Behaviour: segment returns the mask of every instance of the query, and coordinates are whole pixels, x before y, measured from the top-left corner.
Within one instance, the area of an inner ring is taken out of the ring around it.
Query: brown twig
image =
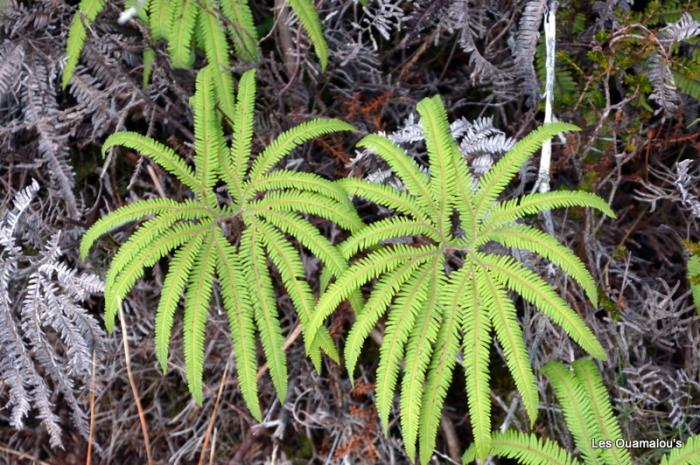
[[[125,319],[124,318],[122,309],[119,307],[119,317],[121,328],[125,357],[126,367],[128,379],[134,398],[142,431],[144,440],[144,445],[146,453],[148,465],[153,465],[149,435],[144,412],[133,375],[130,358],[130,353],[128,344]]]
[[[449,456],[456,463],[460,463],[461,459],[461,447],[457,432],[452,421],[448,417],[443,415],[441,418],[440,424],[442,435],[446,443]]]
[[[204,465],[206,457],[206,452],[218,412],[222,396],[224,386],[228,377],[228,370],[229,372],[231,358],[229,357],[226,363],[225,367],[218,390],[217,395],[212,413],[203,442],[198,465]],[[214,443],[212,442],[211,454],[213,455],[214,451]]]
[[[32,465],[52,465],[47,462],[40,460],[29,454],[9,448],[0,446],[0,451],[20,458],[32,461]]]
[[[160,182],[156,173],[152,165],[149,164],[147,167],[147,170],[150,177],[153,182],[158,193],[162,198],[167,198],[167,197]]]
[[[87,450],[86,455],[86,465],[91,465],[92,461],[92,449],[94,432],[95,412],[96,366],[96,355],[93,350],[92,359],[92,372],[91,376],[90,399],[89,405],[90,411],[89,429]]]

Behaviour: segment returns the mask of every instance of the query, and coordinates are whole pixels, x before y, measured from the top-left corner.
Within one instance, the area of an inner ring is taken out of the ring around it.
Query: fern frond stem
[[[145,416],[131,366],[130,353],[127,335],[127,329],[126,324],[121,306],[120,307],[118,313],[120,322],[125,359],[128,380],[133,394],[136,407],[144,440],[144,446],[146,453],[148,465],[153,465],[153,459],[151,453],[150,439],[146,420]]]
[[[219,385],[215,402],[210,418],[205,436],[204,437],[200,454],[198,465],[204,465],[206,457],[206,451],[208,447],[209,441],[212,435],[213,428],[219,409],[224,387],[228,378],[228,374],[231,362],[231,357],[228,357]],[[214,441],[210,450],[214,451]]]

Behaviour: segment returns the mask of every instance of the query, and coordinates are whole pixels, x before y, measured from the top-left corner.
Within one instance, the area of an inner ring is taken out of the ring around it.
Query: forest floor
[[[159,140],[189,159],[193,153],[193,116],[189,103],[204,57],[198,55],[193,69],[172,69],[164,43],[151,41],[139,21],[117,22],[123,3],[111,0],[92,27],[73,80],[64,90],[61,85],[66,36],[78,2],[65,0],[0,0],[0,226],[11,212],[16,194],[36,180],[40,186],[18,228],[19,272],[3,277],[6,255],[0,255],[0,288],[10,300],[0,305],[0,345],[16,324],[29,357],[54,356],[53,365],[63,379],[37,362],[33,372],[50,392],[34,394],[20,430],[15,423],[17,394],[9,389],[11,373],[18,362],[0,347],[0,464],[146,464],[143,422],[147,427],[153,464],[406,464],[396,404],[387,435],[382,431],[373,400],[382,324],[367,341],[351,382],[344,367],[325,357],[318,372],[306,355],[291,300],[282,292],[278,301],[289,371],[288,397],[280,402],[266,372],[258,384],[264,419],[258,423],[245,407],[236,376],[226,315],[218,299],[212,305],[206,330],[205,399],[200,407],[192,401],[185,380],[180,317],[176,317],[168,374],[162,374],[154,353],[154,318],[168,262],[160,262],[141,279],[125,301],[122,324],[111,334],[103,333],[101,292],[90,292],[81,305],[97,325],[80,365],[62,365],[73,349],[54,331],[43,336],[44,354],[27,328],[31,321],[16,305],[32,290],[27,263],[59,253],[58,261],[76,272],[87,291],[97,277],[104,279],[112,258],[134,228],[128,225],[101,239],[86,260],[79,259],[78,246],[83,232],[106,213],[144,198],[187,199],[187,189],[136,151],[122,149],[101,155],[101,143],[115,131],[131,130]],[[557,14],[557,61],[553,111],[556,119],[579,125],[581,131],[552,140],[551,189],[582,189],[602,196],[616,213],[614,220],[580,207],[552,211],[552,232],[584,262],[594,276],[600,301],[595,308],[576,284],[540,259],[528,261],[585,320],[606,351],[609,359],[598,364],[626,439],[685,438],[700,433],[700,322],[687,273],[691,244],[700,242],[700,128],[700,56],[697,41],[659,42],[670,64],[659,72],[654,37],[668,37],[684,11],[698,19],[694,2],[561,1]],[[509,138],[519,139],[544,122],[544,1],[503,2],[494,0],[416,2],[396,0],[325,0],[316,2],[330,51],[330,63],[324,72],[298,24],[275,17],[273,1],[250,2],[261,37],[253,153],[257,153],[285,129],[315,117],[339,118],[357,127],[359,134],[328,135],[303,145],[279,165],[336,179],[348,176],[388,179],[386,166],[353,146],[362,135],[379,132],[414,141],[417,121],[416,104],[424,97],[441,94],[451,121],[465,128],[458,141],[473,172],[485,171],[503,155]],[[558,403],[544,376],[538,376],[541,416],[531,429],[498,343],[491,350],[492,427],[533,431],[575,450]],[[473,440],[463,375],[459,367],[448,391],[432,463],[456,463]],[[515,302],[533,367],[552,359],[570,362],[584,353],[564,332],[521,299]],[[538,151],[507,189],[508,198],[532,191],[541,159]],[[346,303],[325,322],[341,348],[355,317]],[[692,82],[671,87],[657,74],[669,70],[688,73]],[[156,51],[150,84],[142,85],[144,46]],[[306,274],[315,292],[319,293],[319,261],[305,256]],[[633,450],[635,464],[658,463],[661,450]],[[362,219],[368,224],[386,213],[368,203],[357,202]],[[314,219],[322,233],[337,242],[347,234],[327,221]],[[426,148],[419,142],[404,145],[419,162]],[[60,431],[48,431],[45,420],[51,415]],[[236,76],[249,66],[233,62]],[[546,228],[544,216],[528,222]]]

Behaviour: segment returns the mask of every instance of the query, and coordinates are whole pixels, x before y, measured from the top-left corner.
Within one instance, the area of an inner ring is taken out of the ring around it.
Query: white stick
[[[545,95],[545,112],[544,123],[551,123],[553,119],[552,112],[552,105],[554,88],[555,72],[556,30],[556,15],[557,1],[555,0],[550,2],[547,14],[544,23],[546,54],[546,72]],[[535,185],[535,189],[542,193],[550,191],[551,142],[550,138],[543,143],[541,151],[541,156],[538,177]],[[545,227],[550,234],[554,233],[553,223],[550,212],[546,212],[544,216],[545,218]]]
[[[118,24],[122,25],[126,23],[138,15],[139,11],[145,4],[145,0],[137,0],[134,5],[122,12],[117,20]]]

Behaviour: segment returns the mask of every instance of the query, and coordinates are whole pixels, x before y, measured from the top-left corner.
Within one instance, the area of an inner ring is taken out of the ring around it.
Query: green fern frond
[[[246,63],[251,63],[257,60],[259,54],[258,49],[258,37],[251,10],[248,4],[247,0],[219,0],[221,5],[222,14],[232,23],[228,29],[233,41],[235,50],[238,56]]]
[[[491,317],[488,310],[494,306],[493,300],[495,296],[489,293],[486,276],[484,270],[472,270],[473,276],[471,280],[471,288],[467,287],[465,293],[467,309],[464,315],[462,326],[464,333],[464,358],[468,406],[472,422],[472,427],[477,458],[484,461],[490,450],[491,415],[490,392],[489,386],[490,378],[488,367],[491,337],[490,338],[491,322]]]
[[[312,0],[289,0],[290,5],[295,14],[299,19],[302,25],[313,45],[320,62],[322,70],[326,69],[328,62],[328,46],[322,32],[321,22],[313,4]]]
[[[426,383],[422,401],[419,425],[419,453],[421,463],[429,463],[436,440],[437,433],[442,413],[442,409],[448,389],[450,385],[459,350],[460,332],[460,322],[463,315],[461,311],[453,312],[445,310],[443,315],[426,378]],[[454,289],[447,285],[440,288],[448,293]],[[439,299],[443,301],[443,295]]]
[[[262,415],[257,396],[257,371],[255,333],[255,328],[253,318],[253,310],[246,284],[246,280],[238,254],[220,230],[216,236],[217,256],[217,273],[219,277],[221,293],[226,310],[232,339],[237,371],[241,392],[251,413],[258,421],[262,421]]]
[[[570,455],[567,451],[548,439],[542,439],[533,434],[528,434],[517,431],[508,431],[500,433],[493,433],[491,441],[491,455],[512,459],[523,465],[580,465],[580,462]],[[472,445],[465,453],[462,460],[463,465],[471,464],[476,458],[476,448]]]
[[[119,275],[139,253],[151,246],[159,237],[170,229],[175,225],[184,225],[182,212],[167,212],[145,223],[136,230],[114,256],[105,280],[105,300],[110,301],[111,294],[110,293]]]
[[[611,440],[614,445],[618,439],[623,439],[619,424],[613,415],[612,406],[609,400],[607,390],[604,385],[598,369],[592,361],[586,358],[582,358],[575,361],[572,365],[577,379],[583,390],[594,419],[596,428],[600,435],[599,439]],[[601,450],[606,464],[617,465],[631,465],[632,461],[628,449],[613,447]]]
[[[198,235],[177,251],[169,266],[169,270],[164,281],[160,300],[156,312],[155,331],[155,352],[163,373],[167,372],[169,345],[175,313],[184,289],[189,280],[190,274],[193,269],[204,239],[204,235]]]
[[[215,94],[221,110],[228,121],[232,121],[234,117],[235,100],[233,89],[234,88],[229,57],[230,50],[225,33],[220,24],[216,9],[216,2],[212,0],[200,0],[202,9],[197,18],[198,33],[202,40],[214,87]]]
[[[169,38],[168,43],[168,50],[172,63],[175,68],[188,68],[192,66],[194,58],[194,53],[193,46],[197,17],[200,13],[200,9],[197,4],[198,0],[177,0],[171,6],[171,21]]]
[[[332,220],[345,229],[352,231],[359,231],[364,225],[364,224],[354,209],[350,209],[347,204],[342,204],[332,200],[327,197],[311,193],[305,193],[302,195],[296,192],[271,192],[259,201],[251,202],[251,210],[305,213]]]
[[[695,305],[696,313],[700,314],[700,253],[694,250],[700,250],[695,248],[700,246],[691,242],[684,242],[687,256],[686,267],[686,276],[691,292],[693,304]]]
[[[263,212],[255,212],[262,218],[282,231],[292,236],[322,262],[325,267],[321,275],[321,288],[325,289],[331,277],[337,277],[347,269],[347,263],[339,251],[339,247],[335,247],[308,222],[298,214],[267,210]],[[354,291],[348,298],[352,308],[359,313],[364,305],[360,291]]]
[[[423,307],[428,295],[428,288],[430,281],[430,277],[434,274],[433,267],[429,265],[422,265],[413,275],[396,297],[394,308],[398,310],[390,312],[384,334],[383,342],[380,348],[380,357],[375,386],[376,406],[379,418],[385,433],[388,432],[390,414],[393,401],[394,392],[406,343],[413,328],[418,314]]]
[[[307,141],[332,133],[345,131],[354,132],[355,128],[351,125],[340,120],[332,119],[319,118],[298,125],[280,134],[256,159],[249,173],[250,180],[253,182],[268,171],[283,158],[289,154],[296,148]]]
[[[120,208],[101,218],[86,231],[81,240],[80,249],[80,259],[85,259],[95,241],[101,236],[110,231],[130,222],[138,220],[148,216],[161,213],[176,214],[177,219],[197,219],[211,217],[211,211],[192,201],[179,202],[168,199],[151,199],[138,201]]]
[[[339,246],[343,257],[349,259],[361,251],[373,248],[381,244],[387,236],[398,237],[424,236],[437,241],[439,232],[433,228],[421,222],[410,219],[399,217],[390,217],[372,224],[362,229],[350,237]]]
[[[155,63],[156,55],[155,51],[153,48],[146,46],[143,52],[143,67],[142,88],[145,90],[149,85]]]
[[[478,261],[484,267],[489,270],[498,281],[520,295],[535,306],[569,334],[575,342],[590,354],[596,358],[603,360],[608,359],[605,351],[595,337],[581,317],[567,305],[565,301],[539,276],[510,257],[479,254]]]
[[[475,184],[468,167],[465,162],[462,154],[458,147],[453,147],[452,162],[454,166],[455,182],[455,198],[456,208],[459,214],[463,230],[468,237],[475,238],[478,225],[474,208],[474,203],[475,193],[473,187]]]
[[[327,290],[321,297],[318,302],[314,317],[311,321],[309,331],[314,335],[321,327],[325,318],[331,314],[339,304],[350,296],[355,289],[384,273],[390,272],[408,261],[420,260],[435,253],[432,247],[415,248],[403,246],[397,246],[391,249],[381,249],[369,255],[344,272]]]
[[[558,134],[565,131],[579,131],[578,127],[570,124],[557,122],[544,125],[530,133],[510,150],[480,179],[478,193],[475,202],[475,212],[477,218],[481,218],[484,213],[491,203],[494,202],[522,165],[545,141]]]
[[[104,8],[105,4],[105,0],[81,0],[78,9],[71,22],[68,32],[66,50],[66,63],[63,71],[62,82],[62,88],[65,89],[71,81],[87,36],[86,27],[90,25]]]
[[[522,399],[531,424],[534,424],[537,417],[539,403],[538,398],[537,383],[529,362],[522,332],[517,319],[517,312],[513,303],[503,288],[487,273],[481,273],[484,275],[486,291],[493,298],[485,303],[489,308],[488,312],[498,340],[503,348],[506,363]]]
[[[513,259],[482,250],[493,240],[509,247],[533,250],[571,274],[595,302],[595,283],[579,259],[550,236],[515,221],[526,215],[561,206],[592,206],[612,215],[605,201],[589,193],[563,192],[533,195],[510,201],[496,202],[519,168],[549,136],[575,127],[561,123],[545,126],[523,139],[475,184],[456,142],[452,138],[445,108],[438,96],[422,100],[418,105],[431,170],[427,176],[406,152],[381,135],[365,136],[358,145],[381,156],[403,183],[404,189],[351,178],[337,182],[349,195],[358,196],[394,211],[392,215],[358,230],[339,246],[342,256],[351,263],[329,287],[330,273],[321,276],[322,294],[310,327],[313,333],[320,329],[323,321],[343,301],[367,283],[377,278],[364,309],[359,313],[345,345],[346,365],[351,376],[365,338],[379,319],[388,310],[388,321],[377,373],[377,407],[381,423],[386,429],[401,360],[405,367],[401,387],[400,420],[406,451],[413,458],[417,438],[423,463],[431,457],[444,399],[456,361],[456,348],[462,346],[466,368],[467,398],[477,457],[485,459],[490,449],[490,394],[489,353],[492,340],[491,329],[503,347],[506,361],[530,418],[534,423],[538,408],[537,388],[515,309],[506,289],[515,290],[558,324],[583,348],[598,358],[605,358],[605,352],[584,321],[543,279]],[[423,262],[431,260],[449,264],[448,269],[435,268],[428,279]],[[395,291],[390,283],[398,279],[414,289]],[[413,261],[419,265],[414,272],[402,274]]]
[[[217,176],[219,154],[223,151],[225,142],[219,116],[216,110],[216,101],[214,97],[214,81],[211,76],[217,73],[208,67],[198,73],[196,83],[196,90],[192,101],[194,112],[195,159],[196,175],[198,183],[203,186],[202,197],[206,199],[211,197],[209,194],[217,180]]]
[[[330,197],[332,200],[350,205],[347,201],[347,192],[336,183],[332,183],[318,175],[312,173],[296,172],[288,170],[280,169],[258,178],[255,182],[251,182],[249,186],[249,198],[246,200],[252,200],[257,194],[267,191],[292,189],[316,193]]]
[[[425,140],[429,156],[431,176],[430,181],[430,191],[437,200],[438,214],[436,221],[444,235],[448,235],[450,231],[451,212],[454,205],[455,178],[452,159],[454,142],[450,130],[445,108],[439,96],[424,99],[418,103],[417,108],[424,130]]]
[[[365,137],[357,143],[358,147],[367,149],[379,156],[383,159],[411,193],[416,197],[416,201],[425,215],[437,224],[437,207],[429,191],[429,178],[425,174],[421,172],[415,161],[407,154],[405,150],[399,147],[383,135],[373,134]],[[348,182],[346,179],[339,182]],[[362,191],[358,191],[357,195]]]
[[[600,449],[594,449],[592,445],[594,440],[599,440],[603,439],[597,425],[587,394],[576,375],[561,363],[554,361],[550,361],[542,367],[554,390],[564,413],[567,425],[587,465],[594,465],[604,463],[601,456]]]
[[[426,373],[433,351],[433,345],[436,341],[441,323],[442,309],[439,299],[439,294],[446,281],[442,266],[433,266],[427,294],[427,298],[418,313],[414,327],[411,332],[406,346],[404,375],[402,379],[400,401],[400,420],[404,445],[408,457],[412,460],[415,455],[415,447],[419,426]],[[436,260],[439,264],[443,263],[444,257],[438,256]]]
[[[700,100],[700,79],[693,77],[680,70],[673,70],[673,75],[674,81],[678,88],[685,94],[690,96],[696,100]]]
[[[324,217],[342,227],[356,231],[364,226],[347,195],[339,186],[318,176],[286,170],[270,172],[273,166],[284,154],[278,151],[289,150],[319,134],[350,128],[345,123],[321,120],[288,132],[278,141],[277,152],[269,151],[266,159],[271,165],[260,164],[260,177],[243,181],[252,158],[253,104],[255,97],[254,71],[244,73],[239,88],[239,99],[235,106],[231,145],[225,141],[216,94],[216,71],[211,64],[197,75],[195,94],[191,100],[195,119],[194,170],[171,149],[149,138],[133,133],[118,133],[107,139],[105,150],[115,145],[123,145],[140,151],[192,188],[194,199],[177,202],[170,200],[147,200],[123,207],[99,220],[83,237],[81,252],[85,257],[97,237],[126,223],[152,217],[138,228],[115,254],[105,280],[105,324],[111,332],[121,302],[147,269],[170,253],[174,255],[168,268],[156,316],[156,353],[162,368],[167,368],[168,350],[176,309],[184,292],[184,325],[185,377],[194,400],[200,404],[203,399],[204,336],[214,280],[219,279],[219,289],[229,322],[241,392],[252,415],[260,421],[262,414],[257,396],[256,328],[277,394],[283,400],[287,389],[287,370],[284,344],[269,260],[279,272],[283,285],[279,290],[288,294],[300,320],[307,352],[316,367],[320,369],[322,351],[338,361],[338,352],[327,329],[310,331],[315,302],[311,288],[305,279],[302,257],[292,244],[299,243],[322,261],[326,272],[332,277],[340,276],[349,266],[341,254],[301,213]],[[362,309],[362,296],[356,289],[346,294],[356,312]],[[173,0],[168,7],[179,11],[187,7],[182,1]],[[222,180],[229,184],[228,198],[216,188]]]
[[[700,465],[700,435],[694,435],[681,447],[673,450],[662,458],[660,465]]]
[[[270,375],[279,399],[285,399],[287,390],[287,367],[286,358],[283,348],[284,342],[277,313],[277,309],[272,282],[262,246],[259,239],[259,232],[250,226],[244,231],[241,242],[241,263],[245,272],[253,306],[256,326],[258,330],[267,362],[270,368]],[[314,338],[307,338],[307,354],[312,352],[311,343]]]
[[[212,295],[214,276],[216,261],[214,236],[216,233],[214,229],[210,229],[196,259],[191,274],[185,299],[184,314],[184,334],[183,343],[185,363],[185,371],[189,390],[196,403],[201,405],[203,401],[203,386],[202,382],[204,363],[206,325],[210,299]]]
[[[196,192],[201,189],[201,185],[195,176],[188,164],[170,148],[146,136],[136,133],[126,131],[113,134],[107,138],[102,147],[103,157],[109,149],[115,146],[123,146],[137,151],[154,161],[166,171],[174,176],[181,182],[192,190]]]
[[[542,369],[549,380],[562,408],[567,425],[574,439],[576,447],[587,465],[600,464],[610,465],[617,464],[631,465],[632,461],[629,451],[618,446],[622,437],[619,425],[614,416],[608,394],[598,370],[593,362],[587,358],[575,360],[570,369],[560,362],[551,361],[544,365]],[[491,448],[490,455],[511,459],[522,465],[578,465],[579,461],[555,443],[535,435],[512,431],[492,433]],[[692,436],[682,447],[674,449],[662,458],[661,465],[700,465],[700,436]],[[471,463],[477,458],[475,445],[471,445],[462,458],[463,464]],[[614,446],[597,448],[593,444],[608,440]]]
[[[238,93],[237,110],[234,115],[233,122],[233,142],[231,148],[230,158],[232,161],[237,182],[241,185],[243,184],[245,173],[247,171],[253,134],[254,124],[254,109],[256,88],[255,85],[255,70],[251,69],[243,74],[239,82]]]
[[[333,276],[337,276],[348,267],[337,247],[333,246],[330,241],[320,234],[317,229],[310,224],[298,214],[273,211],[267,211],[260,214],[262,218],[282,231],[295,237],[300,243],[314,254],[329,269]]]
[[[484,231],[488,232],[505,223],[510,223],[521,218],[557,208],[568,207],[585,207],[597,209],[611,218],[617,217],[605,201],[594,194],[580,191],[554,191],[552,192],[531,194],[503,202],[494,207],[485,221]]]
[[[305,339],[309,337],[306,329],[311,318],[314,308],[314,299],[310,286],[304,280],[304,269],[302,261],[297,252],[287,241],[283,234],[267,224],[260,222],[255,225],[260,233],[260,237],[267,251],[271,261],[280,273],[284,285],[299,315],[302,329],[302,335]],[[320,370],[322,348],[334,361],[339,362],[340,358],[334,343],[327,330],[323,329],[309,345],[311,349],[309,355],[316,369]]]
[[[362,347],[372,329],[387,310],[392,300],[406,282],[410,280],[414,273],[429,257],[417,260],[406,263],[385,275],[378,281],[370,298],[363,307],[362,313],[358,315],[356,321],[348,335],[345,348],[345,362],[351,378],[353,377],[354,369]]]
[[[148,4],[149,20],[149,27],[151,36],[154,40],[163,39],[163,38],[167,39],[169,35],[171,26],[171,4],[173,0],[150,0]]]
[[[569,249],[560,244],[554,237],[531,227],[523,225],[514,225],[498,229],[486,237],[510,248],[528,250],[544,257],[557,266],[579,283],[594,306],[597,306],[597,289],[593,278],[581,260]]]
[[[414,199],[409,195],[387,186],[355,178],[348,178],[337,181],[337,184],[341,187],[351,196],[356,196],[370,201],[403,214],[408,214],[419,220],[436,225],[438,224],[436,218],[428,215],[413,202]]]
[[[105,285],[105,324],[107,329],[110,333],[114,327],[114,319],[122,301],[134,285],[143,275],[144,269],[153,266],[156,262],[175,249],[205,230],[208,226],[191,225],[179,225],[172,226],[169,231],[159,236],[149,244],[148,248],[144,249],[137,253],[118,275],[109,289]]]

